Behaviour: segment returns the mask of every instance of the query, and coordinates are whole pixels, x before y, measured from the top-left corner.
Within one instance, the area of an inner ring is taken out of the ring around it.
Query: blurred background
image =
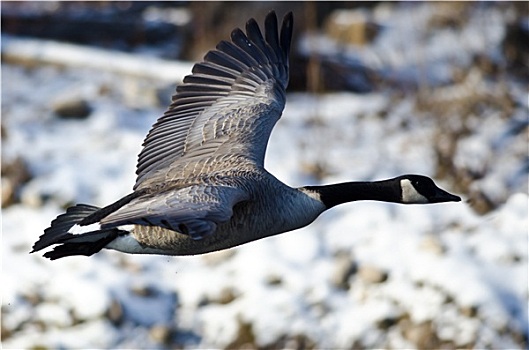
[[[265,348],[528,348],[528,303],[529,45],[529,6],[527,2],[195,2],[131,1],[57,2],[3,1],[1,5],[2,161],[2,344],[4,348]],[[289,11],[295,13],[287,106],[271,137],[266,160],[267,169],[291,186],[386,178],[406,173],[420,173],[433,177],[444,188],[463,197],[465,202],[419,207],[366,202],[343,205],[323,215],[310,227],[229,250],[195,257],[132,256],[106,250],[90,258],[76,257],[50,262],[39,253],[28,255],[33,243],[54,218],[68,206],[80,202],[103,206],[129,193],[135,180],[135,164],[144,136],[169,103],[176,86],[206,52],[253,16],[261,26],[267,13],[274,8],[279,18]]]

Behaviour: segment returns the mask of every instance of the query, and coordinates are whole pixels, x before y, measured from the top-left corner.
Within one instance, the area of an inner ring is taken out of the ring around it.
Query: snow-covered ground
[[[50,262],[39,253],[28,255],[32,245],[54,217],[69,205],[79,202],[103,206],[130,192],[135,179],[135,161],[145,134],[165,107],[152,105],[154,90],[160,83],[89,69],[61,69],[49,66],[29,68],[2,64],[2,163],[22,158],[33,178],[21,188],[20,201],[2,210],[2,347],[7,348],[237,348],[245,345],[274,348],[350,348],[354,347],[425,348],[527,348],[528,326],[528,249],[527,126],[515,133],[512,126],[527,122],[527,88],[512,81],[505,82],[510,97],[518,102],[508,116],[486,107],[465,121],[470,132],[459,137],[454,153],[455,168],[484,172],[481,178],[463,186],[450,172],[437,180],[441,187],[464,196],[465,202],[422,206],[405,206],[373,202],[358,202],[336,207],[306,228],[217,253],[191,257],[133,256],[106,250],[90,258],[72,257]],[[405,173],[418,173],[434,176],[439,171],[436,147],[440,131],[451,130],[455,118],[438,119],[417,107],[416,91],[409,91],[403,96],[382,92],[360,95],[345,92],[315,96],[300,93],[290,94],[283,117],[275,128],[268,148],[266,168],[290,186],[344,181],[381,179]],[[438,45],[425,47],[422,54],[434,60],[439,54],[446,64],[451,41],[457,41],[458,66],[477,51],[494,55],[501,36],[487,35],[489,41],[479,47],[480,25],[486,24],[471,16],[470,27],[459,42],[457,33],[442,30],[430,39]],[[56,100],[80,97],[89,101],[94,110],[86,119],[59,119],[51,108]],[[396,23],[391,38],[398,36],[397,16],[407,13],[410,19],[432,12],[407,5],[386,15]],[[473,210],[473,196],[478,190],[492,198],[492,210],[482,215]],[[506,24],[503,14],[492,8],[488,14],[500,28]],[[480,84],[494,87],[493,82],[482,80]]]

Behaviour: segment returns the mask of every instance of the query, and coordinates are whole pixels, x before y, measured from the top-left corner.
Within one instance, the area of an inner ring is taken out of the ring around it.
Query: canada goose
[[[418,175],[404,175],[388,180],[372,182],[351,182],[322,186],[290,188],[264,169],[265,150],[273,127],[280,117],[285,104],[285,91],[288,81],[288,59],[293,27],[293,16],[290,12],[284,17],[279,34],[276,14],[270,11],[265,20],[265,38],[253,18],[246,23],[246,34],[239,28],[231,33],[231,42],[222,41],[206,55],[203,62],[195,65],[191,73],[177,89],[169,108],[148,133],[138,158],[137,179],[132,193],[104,208],[81,204],[69,208],[55,219],[34,245],[32,253],[55,244],[54,249],[43,255],[51,260],[74,255],[91,255],[105,248],[136,254],[193,255],[225,249],[308,225],[324,211],[338,204],[359,200],[373,200],[398,203],[416,203],[421,204],[460,201],[459,197],[438,188],[430,178]]]

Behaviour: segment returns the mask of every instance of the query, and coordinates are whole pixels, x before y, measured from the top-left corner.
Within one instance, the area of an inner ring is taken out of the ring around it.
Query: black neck
[[[358,200],[370,200],[390,202],[401,202],[400,186],[395,186],[394,180],[383,180],[385,181],[367,182],[351,182],[319,186],[307,186],[305,189],[319,193],[321,200],[327,208],[330,208],[337,205]]]

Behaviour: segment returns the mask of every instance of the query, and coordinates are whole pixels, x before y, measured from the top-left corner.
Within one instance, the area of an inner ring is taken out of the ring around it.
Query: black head
[[[449,193],[438,187],[433,180],[428,177],[420,175],[404,175],[395,179],[399,181],[401,189],[401,203],[413,204],[439,203],[444,202],[457,202],[462,201],[460,197]]]

